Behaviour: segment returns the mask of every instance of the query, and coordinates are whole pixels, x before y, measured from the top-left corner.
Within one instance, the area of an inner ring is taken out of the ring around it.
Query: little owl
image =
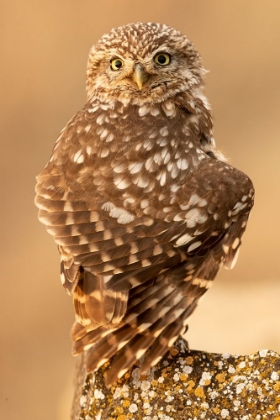
[[[102,38],[90,51],[87,73],[87,101],[85,106],[71,119],[57,140],[49,162],[37,178],[36,203],[39,209],[39,218],[57,243],[61,257],[61,280],[67,292],[74,297],[75,321],[72,329],[73,351],[76,356],[86,350],[88,372],[92,372],[112,358],[107,380],[108,386],[118,379],[142,356],[141,367],[143,373],[157,363],[180,335],[186,331],[188,318],[193,312],[202,296],[211,285],[220,267],[232,268],[236,261],[242,237],[253,202],[253,185],[246,175],[229,165],[221,152],[216,149],[210,106],[203,92],[203,81],[205,73],[200,56],[189,39],[178,31],[163,24],[147,23],[135,23],[114,29]]]

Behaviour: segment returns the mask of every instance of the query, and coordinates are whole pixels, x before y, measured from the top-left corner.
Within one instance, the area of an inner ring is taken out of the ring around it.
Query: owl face
[[[193,45],[183,34],[165,25],[149,23],[141,24],[126,25],[126,26],[114,29],[108,34],[103,36],[96,46],[91,49],[88,66],[87,77],[87,85],[88,99],[99,97],[111,99],[142,101],[160,102],[177,93],[189,90],[200,85],[205,71],[202,66],[200,57]]]

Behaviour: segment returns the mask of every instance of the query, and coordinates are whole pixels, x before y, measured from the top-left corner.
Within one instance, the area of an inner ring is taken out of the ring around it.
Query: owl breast
[[[158,211],[172,202],[172,199],[191,174],[207,156],[199,147],[200,143],[200,134],[199,130],[200,116],[191,114],[188,110],[180,108],[170,101],[159,104],[141,106],[135,105],[125,106],[122,102],[115,101],[108,104],[97,101],[86,106],[83,111],[82,119],[79,115],[66,128],[64,135],[55,149],[53,158],[55,162],[59,161],[58,155],[67,165],[63,170],[63,175],[70,189],[75,192],[75,188],[82,189],[87,192],[87,196],[93,198],[96,206],[96,195],[100,195],[100,204],[109,209],[113,200],[115,206],[122,206],[129,211],[139,211],[139,206],[144,211],[153,201]],[[69,129],[72,134],[70,143],[67,133]],[[73,128],[77,132],[73,139]]]

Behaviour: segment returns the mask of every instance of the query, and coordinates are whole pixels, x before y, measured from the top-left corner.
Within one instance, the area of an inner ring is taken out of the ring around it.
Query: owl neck
[[[124,110],[129,110],[133,107],[138,107],[140,116],[145,115],[151,112],[153,116],[153,111],[157,113],[156,109],[167,109],[166,116],[169,117],[175,116],[175,110],[178,109],[185,110],[185,112],[194,116],[202,116],[209,121],[209,126],[213,127],[212,120],[211,109],[207,99],[203,92],[204,88],[201,84],[186,90],[179,89],[172,90],[172,96],[170,91],[165,92],[161,95],[152,95],[152,92],[147,93],[141,91],[141,95],[132,95],[131,92],[119,91],[114,95],[98,90],[94,91],[93,94],[88,97],[88,106],[92,105],[94,109],[97,103],[104,110],[115,110],[116,108]]]
[[[214,146],[213,133],[213,124],[210,106],[207,99],[204,95],[202,87],[198,87],[186,92],[179,92],[172,97],[158,102],[150,101],[146,101],[139,103],[139,100],[130,96],[121,96],[117,99],[99,95],[90,101],[87,106],[89,112],[97,115],[101,111],[114,126],[116,125],[116,119],[120,122],[124,119],[126,127],[136,128],[140,131],[143,131],[143,135],[148,131],[154,131],[159,132],[165,128],[169,127],[169,131],[173,132],[176,131],[178,126],[186,126],[186,132],[192,131],[192,136],[204,138],[202,146],[207,145]]]

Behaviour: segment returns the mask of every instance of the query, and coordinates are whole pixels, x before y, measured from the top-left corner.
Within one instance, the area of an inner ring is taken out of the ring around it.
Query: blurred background
[[[256,186],[256,200],[237,266],[230,273],[223,269],[190,321],[189,340],[191,348],[217,352],[227,352],[243,354],[267,348],[280,352],[280,271],[279,267],[280,145],[280,2],[276,0],[215,0],[207,1],[181,0],[143,0],[136,2],[129,0],[110,0],[96,1],[56,0],[40,1],[2,0],[0,19],[1,69],[1,208],[1,297],[0,418],[13,419],[68,420],[71,402],[74,360],[71,355],[69,332],[73,319],[72,302],[60,285],[58,252],[52,239],[37,220],[37,210],[33,204],[35,179],[49,158],[53,144],[64,125],[85,103],[85,73],[88,53],[92,44],[113,27],[136,21],[158,21],[175,27],[190,37],[202,55],[205,67],[209,70],[206,92],[213,107],[216,143],[229,158],[231,163],[248,174]]]

